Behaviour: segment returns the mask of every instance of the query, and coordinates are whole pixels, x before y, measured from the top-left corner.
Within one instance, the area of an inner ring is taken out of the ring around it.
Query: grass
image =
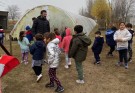
[[[86,83],[82,85],[76,84],[75,80],[77,79],[77,74],[74,62],[74,60],[72,60],[72,65],[70,69],[66,69],[64,68],[65,62],[63,53],[61,56],[61,60],[59,68],[57,72],[58,75],[57,75],[65,89],[65,92],[63,93],[135,93],[135,61],[135,57],[133,54],[133,62],[131,63],[129,63],[129,69],[126,70],[124,67],[116,67],[115,65],[118,60],[118,54],[116,50],[114,53],[114,57],[106,57],[106,55],[109,50],[108,46],[105,44],[104,43],[104,48],[101,55],[102,65],[95,65],[93,64],[94,58],[91,49],[89,49],[86,61],[85,60],[83,64],[84,68],[84,72],[85,80]],[[56,89],[49,89],[45,88],[45,84],[48,83],[49,80],[48,75],[48,66],[46,65],[43,66],[43,76],[42,80],[38,83],[36,83],[36,77],[31,67],[31,55],[29,58],[29,64],[27,65],[21,64],[5,76],[2,79],[2,83],[3,93],[55,93],[54,90]],[[20,49],[16,42],[13,42],[13,54],[19,59],[21,58]],[[90,36],[93,42],[94,38],[94,31],[96,31],[96,29],[94,29]],[[7,40],[5,45],[8,49],[9,45],[9,43]],[[0,50],[0,54],[3,54],[3,52],[4,51]],[[135,46],[133,46],[133,51],[135,48]]]

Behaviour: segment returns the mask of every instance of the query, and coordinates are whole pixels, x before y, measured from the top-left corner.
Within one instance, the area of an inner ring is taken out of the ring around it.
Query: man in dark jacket
[[[34,37],[37,33],[43,34],[47,32],[50,32],[50,26],[49,22],[46,18],[47,14],[46,10],[42,10],[41,13],[41,15],[36,18],[33,23],[32,29],[32,33]]]
[[[91,43],[91,41],[89,37],[87,37],[83,32],[82,34],[83,30],[83,27],[80,25],[76,25],[74,28],[75,34],[72,39],[70,44],[69,51],[69,58],[71,58],[71,57],[75,59],[76,68],[78,73],[78,79],[80,79],[75,81],[78,83],[84,84],[82,83],[84,83],[83,76],[83,70],[82,63],[86,58],[88,50],[88,47]]]

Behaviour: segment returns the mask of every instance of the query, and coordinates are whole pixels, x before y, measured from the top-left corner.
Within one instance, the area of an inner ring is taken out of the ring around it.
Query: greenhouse
[[[88,36],[89,34],[96,25],[96,22],[92,19],[75,14],[65,11],[57,7],[49,5],[41,5],[43,6],[39,6],[27,11],[22,17],[16,24],[10,34],[11,34],[12,37],[16,37],[18,38],[20,30],[21,31],[25,31],[25,28],[28,24],[31,28],[33,23],[32,20],[33,17],[38,17],[40,15],[40,11],[43,10],[47,10],[47,19],[49,20],[50,24],[51,31],[53,31],[54,28],[58,28],[61,32],[64,31],[65,26],[66,27],[70,27],[72,30],[73,33],[73,29],[75,25],[80,24],[78,25],[83,25],[84,29],[84,31]]]

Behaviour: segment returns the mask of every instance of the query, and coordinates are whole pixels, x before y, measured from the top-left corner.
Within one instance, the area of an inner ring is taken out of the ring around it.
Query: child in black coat
[[[100,64],[101,62],[100,63],[101,59],[100,61],[100,56],[99,56],[102,50],[104,42],[104,39],[102,35],[101,37],[101,33],[102,32],[98,31],[95,33],[96,37],[95,35],[95,40],[93,46],[92,45],[92,50],[94,54],[94,56],[96,60],[94,63],[95,64]]]

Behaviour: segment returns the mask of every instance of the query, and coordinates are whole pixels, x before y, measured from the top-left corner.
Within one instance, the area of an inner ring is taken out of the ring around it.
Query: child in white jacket
[[[49,87],[54,87],[54,81],[57,85],[57,90],[56,88],[55,92],[60,92],[64,91],[64,89],[56,75],[56,71],[58,67],[59,63],[59,60],[60,50],[58,46],[58,45],[60,41],[58,38],[56,38],[54,33],[46,33],[45,35],[45,39],[44,40],[47,45],[47,53],[48,61],[47,59],[49,66],[49,72],[50,82],[47,84],[46,85],[47,89]]]
[[[123,62],[123,58],[124,60],[125,65],[124,63],[125,66],[125,69],[129,68],[128,67],[127,53],[128,47],[128,42],[131,38],[131,35],[129,31],[127,30],[124,22],[121,22],[120,25],[119,31],[118,29],[114,35],[114,40],[116,41],[117,45],[117,49],[119,52],[119,60],[118,65],[121,65]]]

